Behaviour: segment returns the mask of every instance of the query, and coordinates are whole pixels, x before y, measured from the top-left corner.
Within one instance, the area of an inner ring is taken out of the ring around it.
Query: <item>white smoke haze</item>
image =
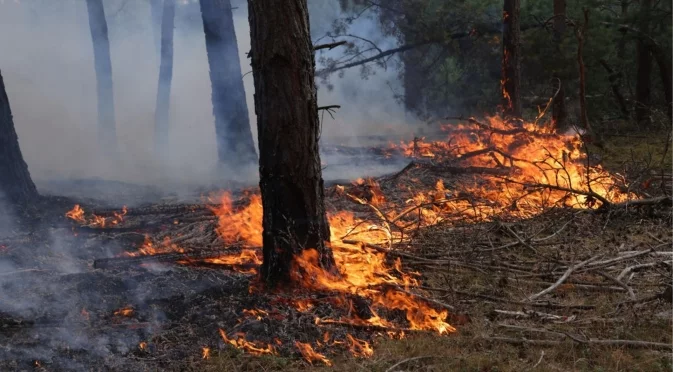
[[[102,157],[97,141],[96,87],[92,47],[85,1],[63,1],[53,2],[34,0],[30,1],[0,3],[0,66],[5,80],[23,155],[38,186],[44,188],[48,180],[97,179],[112,180],[165,187],[169,185],[206,185],[233,177],[230,171],[216,169],[217,157],[206,51],[197,1],[179,1],[176,9],[175,50],[170,112],[170,153],[158,159],[154,152],[154,114],[159,61],[152,34],[149,1],[105,0],[110,37],[119,159]],[[338,104],[342,106],[333,119],[323,114],[322,141],[348,145],[361,145],[357,137],[372,134],[411,133],[414,129],[407,125],[403,108],[395,101],[394,92],[402,92],[395,69],[381,70],[366,80],[361,80],[359,68],[345,71],[343,78],[332,77],[333,90],[319,86],[319,105]],[[253,79],[247,54],[250,44],[246,1],[233,0],[236,33],[253,134],[256,142],[256,121],[253,98]],[[310,0],[312,31],[315,39],[325,34],[341,14],[337,1]],[[352,32],[373,39],[384,49],[395,46],[395,41],[380,34],[375,20],[363,18],[353,25]],[[377,168],[330,171],[328,166],[326,178],[358,177],[370,172],[381,173]],[[258,178],[254,171],[244,175],[236,174],[237,181],[254,184]],[[339,49],[329,52],[338,55]]]

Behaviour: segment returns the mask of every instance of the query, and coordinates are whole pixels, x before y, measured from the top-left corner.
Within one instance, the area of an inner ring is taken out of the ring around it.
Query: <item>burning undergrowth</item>
[[[401,173],[375,180],[359,180],[351,185],[337,185],[328,190],[333,207],[328,215],[332,232],[332,247],[340,276],[325,272],[317,265],[317,252],[308,248],[295,260],[295,287],[288,301],[298,312],[311,314],[315,325],[345,325],[382,331],[393,337],[401,337],[405,331],[429,331],[446,334],[457,330],[448,322],[450,307],[429,299],[416,289],[420,287],[419,274],[405,271],[400,260],[391,261],[386,255],[389,250],[403,248],[413,237],[413,231],[425,226],[462,221],[487,221],[496,218],[527,218],[554,207],[595,208],[626,201],[634,196],[623,179],[588,161],[578,136],[555,134],[533,124],[513,125],[491,117],[487,125],[472,119],[468,123],[454,127],[448,140],[428,142],[420,139],[398,145],[391,145],[382,152],[385,156],[400,155],[415,159]],[[211,209],[217,218],[216,232],[223,245],[232,252],[211,252],[210,257],[187,256],[174,262],[190,266],[218,265],[253,275],[261,262],[262,212],[261,197],[252,190],[244,194],[235,208],[231,193],[224,193]],[[244,333],[220,329],[219,333],[225,343],[254,354],[275,354],[283,342],[259,342],[247,340]],[[137,257],[182,254],[189,251],[165,234],[159,245],[148,238],[137,251],[125,255]],[[85,225],[103,227],[121,222],[128,211],[112,212],[109,219],[95,215],[87,218],[78,205],[67,216]],[[345,338],[332,341],[332,345],[344,345],[356,355],[368,355],[371,344],[346,333]],[[328,341],[310,344],[295,343],[296,348],[308,361],[327,360],[315,350],[326,349]],[[325,303],[342,311],[336,316],[319,316],[315,308]],[[251,309],[258,314],[268,315],[263,309]],[[251,293],[260,291],[253,282]],[[176,238],[184,240],[179,232]]]
[[[414,241],[425,228],[450,228],[471,223],[525,219],[556,209],[608,209],[637,197],[623,177],[606,171],[589,159],[578,136],[553,134],[541,126],[508,124],[491,117],[486,125],[475,120],[453,128],[445,141],[417,140],[376,150],[381,158],[406,157],[411,162],[400,172],[375,179],[362,179],[349,184],[329,186],[326,195],[334,256],[340,275],[326,273],[317,264],[316,251],[308,249],[295,260],[294,287],[270,292],[261,289],[255,278],[261,260],[262,208],[260,195],[254,190],[216,195],[204,203],[177,205],[154,205],[140,208],[86,209],[78,204],[65,215],[75,223],[68,245],[94,237],[99,251],[107,252],[107,258],[94,259],[93,268],[105,270],[83,272],[57,279],[80,295],[76,306],[67,306],[50,320],[66,314],[88,323],[76,330],[112,340],[110,324],[120,324],[114,329],[124,334],[123,345],[113,353],[162,360],[200,360],[210,358],[213,351],[231,348],[253,355],[297,355],[310,363],[330,364],[333,354],[345,349],[357,357],[369,357],[375,352],[376,337],[403,338],[418,331],[447,336],[467,320],[452,306],[436,299],[423,290],[423,272],[414,272],[407,260],[429,264],[436,260],[415,255],[418,248]],[[166,337],[191,340],[179,353],[167,346]],[[94,275],[98,288],[87,286]],[[38,275],[33,281],[51,280]],[[109,273],[115,280],[104,280]]]

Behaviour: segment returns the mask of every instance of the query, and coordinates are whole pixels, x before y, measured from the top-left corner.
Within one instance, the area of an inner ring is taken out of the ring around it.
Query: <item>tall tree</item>
[[[94,61],[97,83],[98,135],[100,143],[106,151],[112,151],[116,149],[116,131],[112,73],[112,69],[110,53],[110,47],[107,23],[102,0],[86,0],[90,30],[92,38],[94,53]]]
[[[157,54],[159,57],[161,53],[161,23],[163,8],[163,0],[150,0],[151,23],[152,35]]]
[[[635,110],[637,122],[642,125],[649,125],[649,112],[651,85],[650,79],[652,67],[652,55],[644,38],[649,32],[649,20],[652,0],[641,0],[641,2],[638,19],[639,31],[643,36],[638,38],[636,49],[636,65],[637,70],[636,93],[636,105]]]
[[[565,103],[565,86],[566,84],[565,77],[558,73],[554,73],[553,79],[554,81],[553,86],[557,93],[553,96],[552,111],[552,121],[555,128],[561,128],[565,126],[565,121],[567,117],[567,111]],[[562,61],[561,54],[561,43],[563,39],[566,27],[566,0],[553,0],[553,10],[554,14],[553,27],[553,38],[556,44],[556,51],[559,55],[558,61]]]
[[[169,117],[170,97],[173,68],[173,38],[174,30],[175,0],[164,0],[161,24],[161,56],[155,115],[155,133],[156,149],[165,150],[168,145],[169,131]]]
[[[520,0],[504,0],[503,15],[503,26],[502,41],[503,45],[502,66],[502,73],[501,80],[503,100],[502,104],[503,108],[503,113],[504,117],[520,118],[522,114],[520,91],[520,24],[519,20],[520,16]]]
[[[251,41],[251,54],[255,91],[255,108],[257,120],[260,156],[259,163],[261,192],[264,212],[263,219],[263,263],[260,276],[268,283],[273,284],[289,280],[292,261],[294,256],[309,248],[317,250],[320,264],[324,269],[333,270],[335,266],[332,252],[328,245],[330,234],[324,203],[324,185],[318,148],[319,124],[317,105],[317,91],[314,81],[315,63],[309,28],[309,19],[306,0],[248,0]]]
[[[0,71],[0,200],[4,199],[11,205],[18,205],[25,204],[38,196],[37,190],[30,176],[27,165],[24,160],[19,146],[18,139],[15,129],[11,110],[2,75]]]
[[[206,43],[206,47],[210,71],[213,113],[214,114],[218,153],[219,163],[236,167],[257,163],[257,156],[251,130],[241,69],[230,0],[200,0],[200,4]]]

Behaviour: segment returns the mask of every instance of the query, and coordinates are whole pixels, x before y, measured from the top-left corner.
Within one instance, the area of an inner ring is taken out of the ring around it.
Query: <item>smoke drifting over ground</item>
[[[0,67],[5,78],[22,150],[33,178],[44,189],[47,180],[93,178],[164,186],[173,184],[188,185],[210,184],[231,176],[215,170],[217,157],[206,53],[198,2],[180,0],[176,10],[175,54],[170,113],[170,153],[158,160],[154,154],[154,114],[159,62],[152,35],[149,1],[105,1],[110,37],[118,140],[121,156],[119,160],[105,158],[99,151],[96,134],[96,85],[91,40],[85,1],[38,1],[15,3],[6,1],[0,5]],[[332,78],[333,91],[319,86],[320,105],[337,104],[342,105],[334,120],[325,114],[322,133],[323,140],[356,146],[357,141],[335,138],[387,133],[404,127],[404,111],[394,99],[394,91],[400,92],[395,70],[379,71],[367,80],[361,80],[359,69],[346,71],[344,78]],[[244,1],[232,1],[241,62],[244,74],[252,70],[246,55],[250,48],[247,7]],[[340,16],[338,4],[312,0],[312,33],[316,39],[328,32],[333,20]],[[381,37],[374,20],[362,19],[353,30],[380,42],[382,47],[392,46],[395,42]],[[250,72],[244,79],[253,132],[256,138],[256,121],[253,98],[253,78]],[[328,165],[325,178],[347,178],[358,174],[330,170]],[[238,176],[237,181],[255,182],[257,174]]]

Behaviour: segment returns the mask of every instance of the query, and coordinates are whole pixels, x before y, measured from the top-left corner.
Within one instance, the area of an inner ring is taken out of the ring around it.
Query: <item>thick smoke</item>
[[[100,178],[138,184],[169,185],[207,185],[232,175],[217,174],[217,157],[205,45],[197,0],[180,0],[176,9],[175,54],[170,113],[170,153],[158,160],[154,154],[153,125],[159,61],[152,34],[149,1],[104,0],[110,37],[118,140],[121,156],[119,160],[104,157],[98,146],[96,134],[96,87],[91,40],[85,1],[4,1],[0,6],[0,65],[5,78],[22,150],[33,177],[43,190],[50,185],[45,181]],[[370,134],[384,134],[404,129],[404,112],[394,99],[394,91],[400,91],[396,70],[379,70],[367,80],[361,80],[359,69],[345,71],[343,78],[332,78],[333,90],[319,86],[319,101],[321,105],[336,104],[343,105],[334,118],[324,115],[322,141],[358,145],[357,137]],[[246,55],[250,48],[246,1],[233,0],[234,16],[243,73],[253,133],[256,138],[252,75],[249,60]],[[330,29],[333,21],[341,16],[337,1],[310,1],[313,38],[317,39]],[[394,41],[381,36],[374,20],[364,18],[353,25],[352,32],[377,41],[383,48],[394,46]],[[254,183],[256,175],[240,176],[238,181]],[[356,175],[341,169],[333,178]]]

